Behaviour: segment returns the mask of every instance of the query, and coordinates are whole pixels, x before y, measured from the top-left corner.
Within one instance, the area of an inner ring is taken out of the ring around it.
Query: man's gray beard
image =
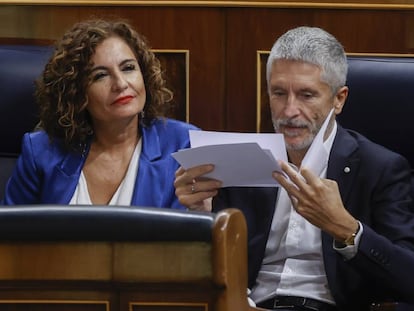
[[[287,151],[288,150],[297,151],[306,150],[310,147],[320,128],[313,127],[312,125],[306,124],[307,129],[311,130],[310,131],[310,136],[309,136],[299,144],[288,144],[285,138],[285,143]],[[295,122],[291,122],[284,120],[280,120],[276,121],[272,119],[273,126],[276,133],[280,133],[279,128],[280,124],[285,125],[293,124],[296,125]],[[302,125],[304,124],[300,124],[298,125]],[[283,134],[284,136],[287,134]]]

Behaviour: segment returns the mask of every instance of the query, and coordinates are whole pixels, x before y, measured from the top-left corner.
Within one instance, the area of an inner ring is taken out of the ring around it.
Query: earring
[[[142,121],[145,117],[145,113],[143,109],[140,113],[141,119]]]

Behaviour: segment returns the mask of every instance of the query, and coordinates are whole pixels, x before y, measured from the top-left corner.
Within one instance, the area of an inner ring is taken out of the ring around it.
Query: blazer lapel
[[[44,189],[44,201],[52,203],[68,204],[70,202],[79,180],[81,170],[82,170],[86,158],[84,155],[77,153],[69,153],[63,160],[60,165],[52,168],[51,180],[50,183],[54,186],[49,189]],[[89,150],[89,145],[86,152],[86,154]]]
[[[338,183],[339,190],[341,194],[342,200],[344,202],[345,206],[355,179],[357,178],[360,162],[357,152],[358,145],[352,136],[348,132],[338,125],[338,131],[330,154],[327,171],[327,178],[334,180]]]
[[[357,150],[358,149],[358,145],[352,136],[344,129],[338,125],[338,129],[333,146],[332,147],[329,159],[327,171],[327,178],[334,180],[338,183],[340,194],[345,207],[350,195],[353,184],[358,174],[360,163]],[[338,260],[342,260],[341,256],[333,248],[333,237],[322,231],[323,258],[324,256],[325,269],[329,284],[338,284],[336,279],[337,277],[336,269]],[[332,295],[337,298],[342,296],[342,294],[337,286],[331,286]]]
[[[163,200],[163,192],[165,180],[164,175],[168,173],[162,165],[157,165],[157,161],[161,158],[162,154],[160,146],[160,139],[155,126],[151,125],[147,127],[142,126],[142,149],[139,161],[138,173],[136,178],[134,191],[131,204],[137,206],[158,206]],[[158,181],[155,183],[151,181]]]

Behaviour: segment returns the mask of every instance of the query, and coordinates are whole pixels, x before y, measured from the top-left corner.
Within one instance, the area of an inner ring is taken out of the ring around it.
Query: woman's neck
[[[128,124],[127,126],[117,127],[111,126],[97,127],[94,131],[94,139],[92,145],[96,150],[98,149],[102,151],[113,152],[117,153],[136,145],[140,138],[140,134],[137,122],[134,124]]]

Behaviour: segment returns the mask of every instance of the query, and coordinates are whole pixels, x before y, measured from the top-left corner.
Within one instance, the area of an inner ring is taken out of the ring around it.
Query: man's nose
[[[285,115],[290,117],[291,116],[297,115],[299,112],[300,104],[297,99],[294,95],[288,95],[285,105],[284,110]]]

